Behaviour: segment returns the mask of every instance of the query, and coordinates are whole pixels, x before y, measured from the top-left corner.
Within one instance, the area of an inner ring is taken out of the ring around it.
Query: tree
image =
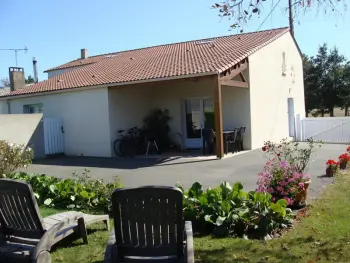
[[[29,76],[25,79],[25,83],[28,84],[35,83],[35,80],[34,79],[31,75],[27,75]]]
[[[0,79],[0,88],[10,87],[10,82],[8,78],[4,78]],[[27,76],[29,77],[25,78],[25,83],[28,84],[35,83],[35,82],[34,78],[30,75]]]
[[[305,100],[306,116],[318,107],[318,85],[317,87],[316,82],[315,77],[316,79],[315,68],[313,62],[308,56],[304,55],[303,56],[303,62],[304,80]]]
[[[0,88],[10,87],[8,86],[10,86],[10,82],[8,78],[4,78],[0,79]]]
[[[243,33],[243,27],[252,17],[260,14],[263,8],[267,6],[269,2],[265,0],[223,0],[222,2],[216,3],[212,7],[219,10],[219,16],[227,18],[234,21],[230,28],[235,28],[240,27]],[[314,8],[322,11],[326,13],[333,12],[340,14],[340,12],[338,8],[342,3],[345,10],[347,8],[345,0],[318,0],[314,1],[310,0],[289,0],[286,3],[286,10],[291,11],[289,12],[290,24],[291,30],[293,35],[293,19],[297,17],[301,13],[306,12]],[[266,19],[272,13],[281,0],[278,0],[276,4],[271,7],[270,13],[268,13]]]
[[[335,116],[334,115],[334,106],[342,106],[341,91],[345,88],[343,78],[344,77],[343,73],[345,58],[343,55],[340,55],[337,48],[333,48],[328,56],[327,63],[328,72],[327,76],[325,80],[326,88],[324,91],[324,100],[325,106],[329,112],[331,117]]]
[[[342,77],[343,84],[339,92],[340,93],[340,97],[342,109],[345,109],[345,114],[343,115],[347,116],[349,115],[350,101],[350,62],[346,62],[348,63],[343,67],[341,74],[342,74],[341,79]]]
[[[306,113],[307,114],[313,111],[313,114],[324,116],[325,113],[329,113],[331,117],[334,116],[334,107],[340,107],[345,108],[345,112],[350,106],[350,66],[349,61],[346,65],[346,60],[344,56],[339,53],[338,49],[334,47],[333,49],[329,50],[326,44],[319,47],[317,55],[314,57],[309,58],[305,55],[303,59],[304,74]]]

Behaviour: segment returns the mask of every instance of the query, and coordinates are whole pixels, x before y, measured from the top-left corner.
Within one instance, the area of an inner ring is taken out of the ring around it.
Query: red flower
[[[280,156],[280,153],[278,153],[277,156]]]
[[[350,159],[350,157],[348,153],[345,153],[339,156],[339,161],[349,161]]]
[[[333,165],[337,165],[338,163],[331,159],[329,159],[326,163],[326,165],[332,166]]]
[[[347,152],[350,152],[350,146],[347,147]]]
[[[263,149],[262,150],[265,152],[267,149],[267,147],[265,146],[261,148]]]

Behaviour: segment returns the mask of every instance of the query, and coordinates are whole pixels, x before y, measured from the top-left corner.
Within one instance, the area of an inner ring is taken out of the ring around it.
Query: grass
[[[332,262],[350,262],[350,207],[348,206],[350,199],[350,174],[338,176],[335,184],[329,186],[324,193],[310,207],[309,212],[309,216],[305,217],[292,229],[279,238],[267,242],[247,240],[232,238],[217,239],[209,236],[195,238],[195,254],[196,262],[211,262],[215,263],[232,262],[270,262],[279,263],[286,262],[290,263],[297,262],[313,263]],[[95,224],[89,230],[89,245],[85,246],[80,239],[67,239],[62,242],[54,249],[52,254],[54,263],[59,262],[103,262],[103,256],[106,243],[108,238],[108,234],[104,229],[102,224]],[[57,212],[54,210],[42,209],[43,215],[51,214]]]

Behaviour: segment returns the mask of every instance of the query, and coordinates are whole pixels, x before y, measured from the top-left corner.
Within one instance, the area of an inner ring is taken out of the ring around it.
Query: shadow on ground
[[[185,158],[181,157],[167,158],[136,158],[130,158],[126,157],[124,158],[86,157],[74,157],[58,156],[49,158],[34,160],[32,164],[39,165],[64,166],[81,167],[109,168],[120,169],[125,169],[129,170],[141,168],[145,167],[160,166],[169,166],[176,165],[193,163],[208,162],[214,161],[217,159],[205,159]]]

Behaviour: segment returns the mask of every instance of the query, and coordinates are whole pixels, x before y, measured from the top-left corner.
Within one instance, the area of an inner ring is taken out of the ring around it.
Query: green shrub
[[[114,189],[122,187],[118,178],[115,178],[112,182],[105,184],[102,179],[96,180],[90,179],[88,170],[85,170],[82,174],[74,173],[73,175],[74,179],[62,179],[50,176],[35,174],[28,175],[28,174],[21,172],[10,174],[9,178],[23,180],[31,184],[39,205],[65,209],[90,210],[97,210],[107,212],[111,211],[111,195]]]
[[[243,191],[243,185],[239,183],[231,185],[227,182],[222,183],[219,187],[213,189],[209,188],[205,191],[200,183],[197,182],[186,192],[180,184],[176,184],[182,191],[184,195],[184,214],[185,220],[192,220],[195,231],[206,234],[210,232],[216,236],[246,236],[250,238],[266,238],[270,234],[280,229],[290,227],[292,223],[292,218],[291,210],[286,207],[288,203],[284,200],[280,200],[275,203],[272,202],[270,193],[261,193],[253,191],[247,193]]]
[[[14,171],[19,168],[23,167],[25,168],[30,165],[34,156],[31,148],[27,148],[25,145],[17,144],[12,143],[7,141],[0,141],[0,178],[4,178],[8,174]]]

